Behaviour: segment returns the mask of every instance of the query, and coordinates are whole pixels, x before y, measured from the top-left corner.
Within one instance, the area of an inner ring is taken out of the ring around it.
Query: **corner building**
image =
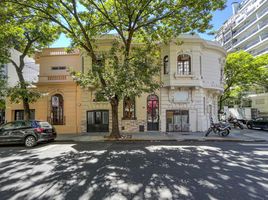
[[[160,89],[150,94],[145,93],[140,96],[133,99],[125,98],[120,102],[119,109],[119,127],[122,132],[157,131],[166,132],[191,132],[204,131],[208,128],[210,116],[217,120],[217,104],[218,98],[223,90],[223,70],[226,53],[224,49],[214,42],[204,40],[197,36],[187,35],[183,35],[165,45],[161,44],[161,57],[162,61],[160,79],[163,84]],[[111,108],[109,103],[99,98],[95,91],[95,88],[83,89],[74,82],[67,69],[70,67],[78,71],[84,72],[91,68],[91,58],[83,52],[77,50],[68,53],[64,51],[64,48],[48,48],[36,54],[36,61],[40,66],[40,73],[38,82],[36,88],[44,94],[38,101],[30,106],[32,113],[32,118],[39,120],[44,120],[48,121],[55,126],[59,134],[61,133],[108,132],[111,130],[112,121]],[[18,120],[22,119],[23,108],[22,104],[10,104],[8,101],[6,113],[8,121]],[[111,46],[114,36],[110,35],[106,35],[99,38],[97,44],[99,52],[108,51]],[[183,42],[178,45],[178,40]]]

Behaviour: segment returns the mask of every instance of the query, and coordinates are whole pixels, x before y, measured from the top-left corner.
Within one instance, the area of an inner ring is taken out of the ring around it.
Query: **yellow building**
[[[160,78],[164,84],[163,87],[151,94],[143,94],[133,100],[129,99],[124,99],[119,106],[119,126],[121,131],[128,132],[151,131],[174,131],[178,132],[185,131],[204,131],[209,126],[209,117],[217,117],[217,99],[223,89],[222,76],[225,52],[218,44],[204,40],[196,36],[180,36],[184,44],[178,45],[174,40],[167,45],[162,45],[162,54],[163,64]],[[58,133],[106,132],[110,131],[112,120],[110,102],[99,101],[94,89],[83,89],[74,82],[68,71],[69,67],[77,71],[87,71],[91,64],[91,58],[84,53],[77,50],[67,53],[64,48],[48,48],[36,54],[36,61],[40,66],[39,82],[36,85],[38,90],[44,94],[36,103],[30,105],[32,112],[32,118],[48,121],[55,126]],[[9,121],[17,120],[23,118],[22,104],[13,104],[7,103],[6,118]],[[105,36],[98,40],[98,49],[100,52],[105,51],[110,48],[113,40],[113,36]]]

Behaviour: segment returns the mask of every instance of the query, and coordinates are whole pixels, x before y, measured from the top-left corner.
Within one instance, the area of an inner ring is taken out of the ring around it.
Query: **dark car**
[[[253,120],[249,120],[247,123],[247,127],[250,129],[257,128],[265,129],[268,129],[268,117],[259,117]]]
[[[7,123],[1,126],[0,127],[0,143],[3,144],[15,144],[20,143],[25,144],[26,147],[32,147],[36,145],[37,143],[45,141],[52,141],[56,138],[57,134],[55,130],[52,125],[51,126],[48,122],[42,121],[38,121],[35,120],[31,121],[16,121]]]

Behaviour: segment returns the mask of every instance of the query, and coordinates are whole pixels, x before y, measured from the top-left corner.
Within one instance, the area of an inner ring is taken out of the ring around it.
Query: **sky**
[[[213,30],[218,30],[226,20],[232,16],[232,8],[231,4],[236,0],[227,0],[226,7],[224,10],[214,12],[213,14],[213,18],[211,22],[211,23],[213,26]],[[58,40],[57,40],[49,47],[68,47],[70,44],[71,39],[66,38],[64,34],[61,34],[61,35]],[[200,36],[201,37],[208,40],[213,40],[214,38],[214,36],[206,34],[199,34]],[[236,2],[241,2],[241,0],[237,0]]]

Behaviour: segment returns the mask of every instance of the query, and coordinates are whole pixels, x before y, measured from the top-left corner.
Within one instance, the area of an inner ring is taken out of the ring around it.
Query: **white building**
[[[268,0],[243,0],[241,3],[233,2],[233,15],[224,24],[218,31],[215,38],[228,52],[232,52],[240,50],[244,50],[256,56],[268,53]]]
[[[217,121],[218,105],[218,98],[223,90],[223,71],[225,60],[226,52],[218,43],[204,40],[197,36],[183,35],[179,38],[184,42],[180,45],[175,40],[169,44],[162,47],[163,68],[161,77],[163,84],[163,86],[160,91],[160,123],[161,131],[165,131],[170,132],[174,131],[178,132],[183,131],[206,131],[210,123],[210,117]]]
[[[267,116],[268,114],[268,93],[260,93],[262,94],[257,94],[249,95],[249,97],[252,101],[252,108],[254,108],[258,109],[260,115]]]
[[[38,81],[39,69],[39,65],[35,64],[35,60],[32,58],[28,56],[26,56],[24,60],[25,62],[25,66],[23,70],[23,75],[25,79],[25,81],[32,83],[34,83]],[[12,87],[16,85],[18,82],[19,81],[16,70],[13,64],[11,63],[9,63],[5,65],[5,74],[7,75],[8,81],[8,86]],[[19,64],[19,57],[21,54],[20,52],[14,49],[12,49],[11,52],[11,59],[14,61],[18,64]]]

